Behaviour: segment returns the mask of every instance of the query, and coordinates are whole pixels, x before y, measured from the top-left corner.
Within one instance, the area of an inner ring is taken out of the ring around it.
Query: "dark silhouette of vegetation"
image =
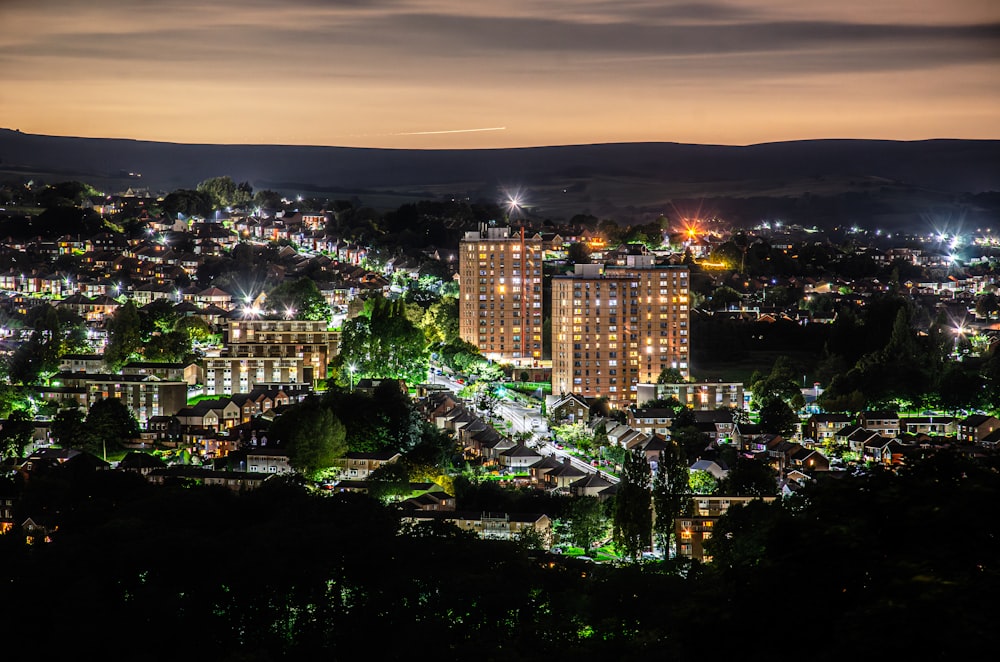
[[[106,657],[108,640],[91,634],[116,623],[115,646],[157,660],[212,656],[222,659],[370,658],[374,647],[385,660],[412,656],[414,640],[446,652],[443,658],[545,660],[592,656],[610,660],[673,659],[703,649],[706,633],[713,633],[712,656],[748,660],[774,659],[774,640],[767,637],[720,636],[745,628],[746,616],[773,607],[776,588],[797,581],[796,608],[837,634],[837,647],[817,642],[814,628],[787,628],[781,643],[822,662],[842,659],[845,649],[875,656],[933,659],[978,655],[994,629],[998,610],[992,597],[1000,586],[995,560],[1000,553],[1000,486],[994,457],[977,461],[942,453],[898,473],[816,480],[792,500],[735,507],[719,521],[708,545],[715,561],[706,567],[677,560],[624,566],[598,565],[533,550],[515,541],[482,541],[443,522],[402,528],[394,511],[358,494],[311,495],[297,481],[269,479],[257,490],[240,495],[220,488],[152,486],[136,475],[113,471],[74,472],[60,466],[21,485],[0,481],[0,493],[21,490],[20,513],[59,528],[49,533],[51,542],[28,545],[20,527],[0,537],[0,580],[11,599],[0,602],[0,620],[20,635],[7,643],[8,655],[25,656],[44,641],[47,656]],[[207,577],[176,559],[219,559]],[[149,647],[150,621],[183,635],[161,637]],[[962,530],[963,544],[936,532]],[[384,632],[376,644],[359,632]],[[279,559],[264,574],[261,559]],[[60,637],[51,637],[52,620],[60,624]],[[880,628],[858,627],[874,618]]]

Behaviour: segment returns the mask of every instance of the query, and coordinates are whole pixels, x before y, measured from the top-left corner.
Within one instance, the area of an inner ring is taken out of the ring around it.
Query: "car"
[[[554,445],[557,449],[561,450],[565,447],[560,443],[558,443]]]

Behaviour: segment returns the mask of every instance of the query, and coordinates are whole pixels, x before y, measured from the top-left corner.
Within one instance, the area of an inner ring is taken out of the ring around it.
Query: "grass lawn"
[[[569,546],[564,548],[563,555],[574,557],[586,556],[598,562],[604,563],[608,563],[620,561],[621,557],[616,553],[611,544],[592,549],[585,555],[583,548]]]

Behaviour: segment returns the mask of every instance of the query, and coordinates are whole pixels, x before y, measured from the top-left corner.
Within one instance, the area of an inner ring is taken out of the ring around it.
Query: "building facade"
[[[733,505],[745,505],[751,501],[759,499],[767,503],[773,502],[776,497],[722,496],[699,495],[692,499],[690,513],[674,519],[675,532],[678,543],[678,555],[702,562],[711,562],[712,557],[706,554],[704,543],[711,538],[716,524],[721,516]]]
[[[205,394],[212,395],[249,392],[262,383],[300,383],[313,384],[315,379],[326,377],[327,365],[337,351],[339,337],[337,332],[328,330],[326,321],[256,319],[244,319],[229,321],[226,331],[226,350],[222,356],[205,358]]]
[[[673,384],[639,384],[637,392],[637,404],[641,405],[647,401],[673,397],[683,404],[695,410],[714,410],[720,408],[748,409],[743,382],[720,382],[689,382]]]
[[[459,245],[460,335],[462,339],[476,346],[484,356],[492,360],[519,365],[531,365],[540,360],[542,349],[542,239],[537,234],[527,238],[522,231],[512,236],[508,227],[485,227],[480,231],[467,232]]]
[[[552,278],[552,394],[574,393],[586,397],[607,397],[613,407],[621,408],[636,402],[638,384],[654,382],[664,368],[675,368],[686,378],[689,373],[689,269],[684,266],[655,266],[652,256],[631,256],[625,266],[576,265],[574,273]]]
[[[186,406],[188,393],[188,384],[182,381],[172,380],[163,380],[151,375],[125,375],[101,374],[59,373],[55,378],[67,388],[83,389],[85,396],[82,401],[88,408],[101,399],[118,398],[133,411],[138,422],[144,426],[148,419],[158,416],[172,416]],[[81,400],[78,396],[75,400],[80,404]]]

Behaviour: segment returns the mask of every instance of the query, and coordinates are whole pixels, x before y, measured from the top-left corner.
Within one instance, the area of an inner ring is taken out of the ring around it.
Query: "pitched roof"
[[[534,450],[529,448],[523,444],[516,444],[516,445],[501,452],[500,455],[508,457],[541,457],[541,455]]]
[[[597,473],[588,473],[582,478],[570,484],[570,488],[605,488],[611,485],[611,482],[598,475]]]

